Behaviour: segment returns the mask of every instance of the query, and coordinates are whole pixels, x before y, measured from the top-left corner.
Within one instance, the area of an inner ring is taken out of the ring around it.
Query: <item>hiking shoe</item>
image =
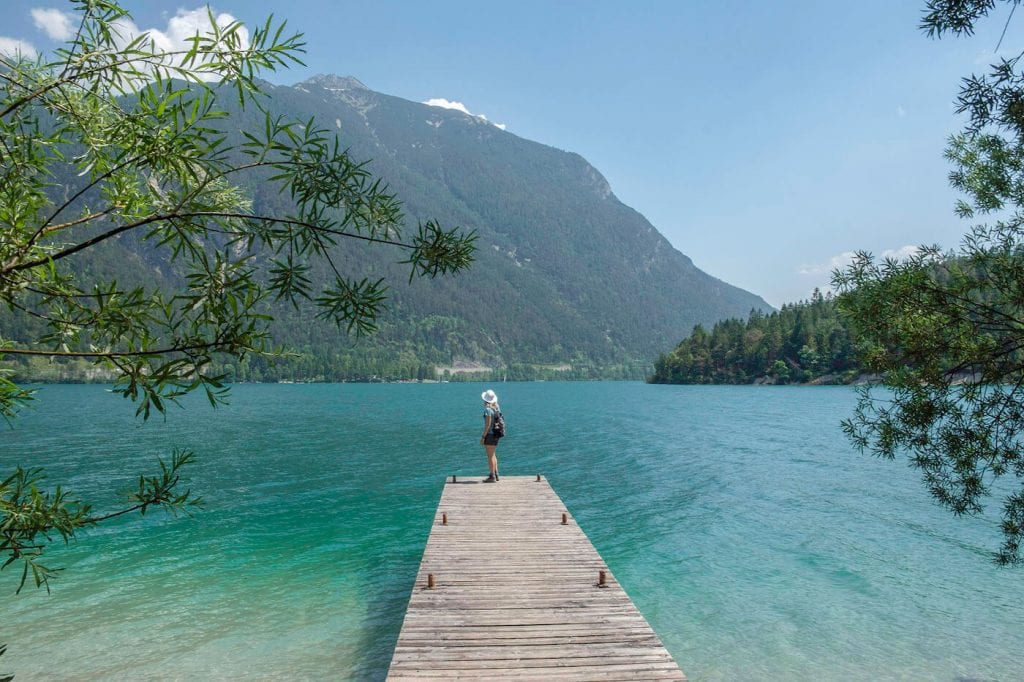
[[[496,482],[500,480],[500,478],[496,473],[494,476],[494,479]]]
[[[484,482],[495,482],[497,479],[492,475],[491,475],[487,477],[489,478],[484,479],[483,483]]]

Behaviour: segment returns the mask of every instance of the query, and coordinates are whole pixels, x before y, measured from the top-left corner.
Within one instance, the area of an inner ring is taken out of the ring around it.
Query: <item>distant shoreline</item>
[[[838,386],[851,385],[855,386],[882,383],[882,376],[878,374],[848,372],[840,374],[827,374],[819,376],[807,381],[781,381],[775,376],[766,376],[758,377],[750,381],[737,382],[723,381],[691,382],[652,381],[653,377],[648,378],[648,383],[668,385],[720,385],[753,386]]]

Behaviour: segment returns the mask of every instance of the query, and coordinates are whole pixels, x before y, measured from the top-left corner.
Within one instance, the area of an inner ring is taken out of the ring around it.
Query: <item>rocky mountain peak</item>
[[[353,76],[341,76],[333,74],[319,74],[299,84],[306,86],[318,86],[332,91],[355,90],[370,90],[367,86]]]

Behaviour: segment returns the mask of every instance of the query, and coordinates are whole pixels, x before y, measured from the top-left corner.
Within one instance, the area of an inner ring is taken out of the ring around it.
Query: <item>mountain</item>
[[[337,259],[347,274],[387,278],[391,286],[389,308],[376,335],[356,340],[285,305],[274,308],[274,338],[303,355],[287,364],[267,364],[259,358],[229,368],[238,379],[409,377],[431,377],[439,367],[497,367],[508,379],[544,376],[642,378],[659,353],[690,333],[693,327],[772,308],[759,297],[705,274],[675,248],[640,214],[617,199],[603,176],[581,156],[518,137],[478,117],[375,92],[354,78],[322,75],[290,87],[264,84],[270,114],[316,122],[337,131],[341,144],[404,201],[408,230],[428,219],[478,232],[478,251],[474,267],[459,276],[408,282],[408,266],[393,262],[405,257],[388,248],[347,240],[339,246]],[[105,271],[103,265],[135,268],[118,279],[137,280],[161,268],[161,256],[126,238],[87,264],[91,273]],[[256,209],[287,210],[287,197],[257,176],[233,177],[250,192]],[[235,98],[226,94],[218,102],[228,110],[231,130],[263,129],[263,114],[254,107],[239,109]]]
[[[602,366],[624,363],[646,364],[701,323],[708,325],[728,317],[746,317],[753,309],[772,310],[761,298],[705,274],[667,241],[643,216],[617,199],[602,174],[579,155],[527,140],[494,126],[485,119],[372,91],[355,78],[321,75],[294,86],[268,86],[272,111],[305,119],[313,115],[321,125],[334,126],[354,159],[370,159],[369,168],[385,180],[403,201],[410,224],[432,218],[478,232],[478,259],[470,272],[456,277],[404,285],[404,269],[390,267],[388,255],[370,256],[373,266],[395,276],[391,313],[377,343],[386,345],[417,337],[423,324],[430,328],[424,339],[440,351],[440,363],[471,359],[488,365],[583,363]],[[232,112],[240,126],[258,124],[257,112]],[[256,186],[256,203],[274,199]]]

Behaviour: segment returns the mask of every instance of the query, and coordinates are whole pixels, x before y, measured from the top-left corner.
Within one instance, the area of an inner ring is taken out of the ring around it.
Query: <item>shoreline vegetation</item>
[[[370,383],[441,383],[454,382],[644,380],[651,375],[652,365],[643,362],[602,365],[586,361],[554,363],[512,363],[505,365],[458,359],[443,365],[394,362],[379,357],[378,362],[359,367],[322,365],[311,371],[299,358],[297,362],[286,360],[241,364],[229,361],[217,368],[225,383],[233,384]],[[7,371],[11,379],[20,384],[114,384],[120,378],[116,372],[83,360],[32,358],[0,361],[0,371]]]
[[[396,355],[384,349],[366,355],[356,364],[349,355],[332,362],[321,353],[300,352],[274,360],[263,358],[224,358],[216,368],[224,383],[443,383],[447,382],[639,380],[655,384],[807,385],[862,385],[882,382],[881,375],[869,372],[859,361],[857,343],[848,323],[839,313],[834,296],[815,290],[810,300],[783,305],[781,310],[766,314],[755,308],[746,321],[735,318],[718,321],[709,332],[700,324],[670,352],[660,355],[652,365],[643,361],[600,364],[583,357],[570,362],[503,362],[492,359],[456,357],[440,362],[422,359],[437,353],[408,351]],[[83,360],[30,357],[0,362],[0,369],[8,370],[15,381],[27,383],[115,383],[116,373]]]
[[[815,290],[810,300],[783,305],[782,309],[767,315],[754,309],[746,322],[736,318],[717,322],[709,332],[699,325],[669,353],[661,354],[655,362],[655,371],[647,382],[666,384],[730,384],[751,385],[803,384],[807,385],[862,384],[880,381],[880,376],[867,373],[857,358],[857,345],[849,326],[839,313],[834,296]]]
[[[215,368],[225,383],[430,383],[439,382],[642,380],[655,384],[809,385],[860,385],[880,382],[882,376],[868,372],[858,360],[856,339],[838,310],[834,296],[815,290],[810,300],[785,305],[768,315],[755,308],[745,322],[737,318],[721,320],[708,331],[700,324],[671,351],[660,355],[653,364],[640,361],[603,364],[583,358],[565,362],[500,362],[493,359],[453,358],[439,362],[422,359],[436,353],[408,351],[396,354],[382,348],[353,362],[352,353],[333,361],[320,352],[299,352],[283,358],[222,358]],[[84,360],[30,357],[0,362],[0,369],[7,370],[14,381],[28,383],[115,383],[116,373]]]

